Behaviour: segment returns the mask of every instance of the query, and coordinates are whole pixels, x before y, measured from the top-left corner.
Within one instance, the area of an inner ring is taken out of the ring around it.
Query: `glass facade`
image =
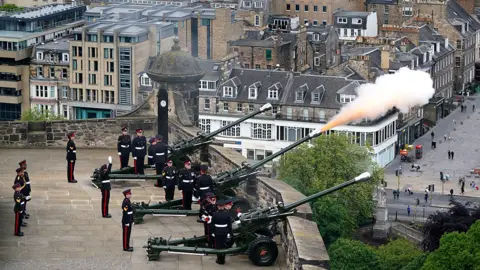
[[[0,30],[7,31],[37,32],[40,32],[57,27],[63,26],[66,24],[74,22],[82,19],[86,8],[85,6],[83,7],[79,7],[74,9],[70,9],[63,12],[58,12],[51,15],[44,15],[35,19],[31,18],[0,17]]]
[[[20,119],[21,115],[21,104],[16,104],[0,103],[0,121],[11,121],[15,120]]]
[[[112,114],[111,115],[111,110],[104,110],[87,108],[83,108],[77,107],[76,109],[75,107],[76,115],[76,119],[87,119],[106,118],[110,118]]]

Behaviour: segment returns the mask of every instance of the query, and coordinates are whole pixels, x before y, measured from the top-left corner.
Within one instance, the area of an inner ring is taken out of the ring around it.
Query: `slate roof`
[[[269,102],[275,105],[281,105],[304,106],[325,108],[340,109],[342,105],[336,100],[337,92],[346,86],[352,84],[356,85],[356,81],[348,79],[344,77],[315,75],[295,73],[284,71],[261,70],[243,69],[233,69],[230,75],[230,79],[219,86],[217,94],[222,101],[231,101],[249,103],[256,103],[263,104]],[[238,91],[237,96],[233,98],[223,97],[223,86],[238,86]],[[255,100],[248,98],[248,88],[253,84],[259,85],[259,91]],[[280,88],[278,100],[274,100],[268,99],[268,88]],[[316,91],[323,93],[320,104],[313,104],[311,98],[311,93]],[[305,91],[304,102],[296,102],[296,91]]]
[[[232,41],[231,45],[234,46],[243,46],[260,47],[273,48],[274,46],[275,48],[273,39],[260,40],[250,39],[237,39],[239,40]],[[277,46],[282,46],[290,43],[290,41],[279,41]]]
[[[455,1],[454,0],[450,0],[447,4],[447,17],[450,23],[455,26],[456,25],[461,25],[467,22],[469,23],[469,27],[468,32],[466,28],[465,30],[466,30],[465,34],[460,33],[462,32],[457,28],[456,28],[459,33],[465,36],[467,36],[475,32],[480,29],[480,23],[477,21]]]
[[[197,61],[204,72],[205,76],[201,79],[199,80],[215,81],[219,80],[221,76],[222,71],[221,70],[221,61],[213,60],[208,60],[197,58]]]
[[[366,2],[367,4],[371,4],[388,5],[394,5],[398,4],[398,0],[367,0]]]

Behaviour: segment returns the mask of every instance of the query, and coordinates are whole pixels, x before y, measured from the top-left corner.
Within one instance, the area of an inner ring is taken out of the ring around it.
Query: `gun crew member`
[[[75,180],[74,173],[76,158],[76,147],[74,142],[75,134],[74,132],[68,132],[67,136],[68,140],[66,149],[67,155],[66,154],[67,166],[67,178],[69,183],[77,183],[77,180]]]
[[[232,205],[232,200],[220,200],[217,202],[218,210],[212,216],[211,225],[210,223],[211,228],[212,236],[214,240],[214,249],[223,249],[227,248],[227,241],[233,237],[232,222],[231,215],[229,211]],[[217,254],[217,258],[216,263],[221,265],[225,264],[225,254]]]
[[[30,180],[27,170],[26,172],[27,167],[27,163],[26,160],[22,160],[19,164],[23,171],[23,174],[26,186],[22,189],[22,193],[26,198],[30,198],[31,190]],[[25,202],[24,209],[24,215],[27,220],[30,216],[26,209],[27,203],[28,202]]]
[[[134,164],[135,174],[139,174],[143,175],[144,173],[144,164],[145,160],[147,143],[146,140],[145,136],[143,136],[143,130],[141,129],[137,129],[136,132],[137,136],[133,139],[132,144],[132,155],[134,160]]]
[[[120,169],[127,167],[128,167],[129,160],[129,156],[131,151],[131,144],[132,140],[130,135],[126,133],[128,132],[127,127],[123,127],[121,131],[122,131],[122,135],[119,136],[118,139],[117,149],[120,160]]]
[[[14,196],[15,207],[14,205],[15,221],[14,234],[17,236],[24,236],[23,232],[21,232],[21,228],[23,217],[23,206],[25,203],[25,198],[21,192],[21,188],[20,184],[16,183],[11,187],[15,190],[13,198]]]
[[[155,162],[156,174],[158,175],[162,175],[163,168],[165,167],[165,163],[167,158],[168,158],[168,148],[166,144],[162,142],[163,138],[163,136],[162,135],[158,135],[156,136],[155,155]],[[157,179],[157,183],[154,185],[157,187],[162,187],[162,178],[158,178],[160,179]]]
[[[155,150],[156,140],[153,136],[149,141],[150,145],[148,149],[148,165],[150,165],[153,169],[155,166]]]
[[[168,160],[167,162],[167,166],[163,169],[162,174],[164,180],[163,187],[165,191],[165,199],[166,201],[170,201],[174,199],[175,188],[177,185],[177,171],[176,167],[173,166],[173,162],[172,160]]]
[[[100,173],[101,187],[100,187],[102,194],[102,200],[101,207],[102,217],[105,218],[111,218],[111,216],[109,213],[109,206],[110,194],[111,188],[110,179],[108,179],[108,175],[110,174],[112,166],[112,158],[110,155],[108,158],[109,165],[105,164],[100,168]]]
[[[123,193],[125,197],[122,203],[123,217],[122,216],[123,242],[123,249],[124,251],[133,252],[133,248],[131,247],[130,246],[130,240],[131,232],[133,225],[133,210],[130,199],[132,194],[130,189],[126,189],[128,190],[123,191]]]
[[[180,172],[179,179],[179,190],[182,191],[182,203],[183,209],[187,210],[191,210],[192,200],[194,187],[195,185],[195,180],[196,176],[194,172],[191,167],[191,162],[192,161],[188,160],[184,163],[185,168]]]
[[[208,247],[213,247],[213,240],[210,231],[210,227],[211,217],[213,213],[217,211],[216,198],[215,194],[214,194],[210,192],[208,194],[207,192],[201,202],[199,214],[199,218],[198,222],[204,223],[204,232],[206,239],[207,244],[208,242]]]
[[[214,193],[214,182],[211,176],[207,174],[208,166],[206,165],[201,165],[200,168],[200,175],[197,179],[197,188],[199,195],[200,199],[204,197],[206,193],[210,192]]]
[[[25,197],[24,193],[26,189],[27,186],[26,183],[24,176],[24,172],[22,168],[17,168],[16,171],[17,174],[14,181],[14,185],[19,185],[21,189],[20,192]],[[25,201],[21,204],[22,208],[22,220],[25,219],[26,219],[26,215],[25,210],[26,205]],[[25,227],[28,224],[24,222],[20,225]]]

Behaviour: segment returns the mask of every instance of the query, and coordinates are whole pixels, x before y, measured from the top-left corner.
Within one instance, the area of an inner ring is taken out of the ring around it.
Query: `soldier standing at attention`
[[[14,209],[15,215],[15,221],[14,234],[17,236],[21,236],[25,235],[21,232],[21,228],[23,217],[23,206],[25,203],[25,199],[22,193],[21,192],[21,186],[17,183],[12,186],[12,187],[15,191],[14,196],[13,195],[15,203]]]
[[[117,149],[118,147],[118,153],[120,160],[121,165],[120,169],[127,167],[128,167],[129,157],[131,150],[131,137],[127,132],[127,127],[123,127],[122,129],[122,133],[123,134],[118,137],[118,144]]]
[[[210,192],[214,193],[214,182],[211,176],[207,174],[208,166],[204,165],[200,165],[200,172],[202,174],[198,177],[197,182],[197,189],[199,193],[200,198],[204,197],[206,193]]]
[[[131,247],[130,246],[130,237],[133,224],[133,209],[130,201],[131,195],[131,189],[126,189],[128,190],[123,191],[123,193],[125,197],[122,204],[123,215],[122,219],[123,239],[123,249],[124,251],[133,252],[133,248]]]
[[[24,177],[23,170],[22,168],[17,168],[16,171],[17,174],[14,181],[14,185],[18,185],[20,188],[20,192],[22,195],[24,199],[21,204],[21,207],[22,221],[20,224],[20,226],[26,227],[27,223],[23,221],[24,217],[26,220],[25,206],[26,208],[26,200],[24,194],[25,190],[27,185]]]
[[[232,225],[232,221],[230,213],[231,206],[232,200],[221,200],[217,202],[218,208],[217,212],[213,213],[211,223],[211,231],[214,238],[214,249],[223,249],[227,248],[227,239],[230,239],[233,235]],[[218,254],[217,257],[216,263],[221,265],[225,264],[225,254]]]
[[[182,191],[182,203],[183,209],[187,210],[191,210],[193,191],[195,183],[195,179],[196,175],[195,174],[191,168],[191,161],[187,160],[184,164],[185,164],[185,168],[180,172],[179,179],[179,190]]]
[[[22,160],[24,161],[19,162],[20,168],[23,169],[23,174],[25,182],[26,185],[24,189],[22,189],[22,193],[26,198],[30,198],[31,188],[30,183],[30,179],[28,174],[26,170],[27,169],[27,165],[26,160]],[[27,202],[25,202],[24,209],[25,218],[28,219],[30,216],[27,211],[26,208]]]
[[[76,158],[76,148],[75,144],[73,140],[75,136],[75,132],[68,132],[67,136],[69,140],[68,140],[66,149],[67,153],[66,157],[67,163],[67,178],[69,183],[77,183],[77,180],[75,180],[74,173]]]
[[[168,158],[168,148],[166,144],[162,142],[163,136],[159,135],[156,136],[155,155],[155,163],[156,173],[157,175],[161,175],[164,167],[165,167],[165,163],[167,158]],[[154,185],[157,187],[162,187],[162,178],[158,178],[160,179],[157,179],[157,183]]]
[[[134,161],[135,174],[139,174],[143,175],[144,173],[144,165],[146,153],[146,148],[147,144],[145,136],[143,136],[143,131],[142,129],[138,129],[136,130],[137,136],[133,139],[132,144],[132,153]]]
[[[101,209],[103,218],[111,218],[111,216],[109,213],[109,207],[110,193],[111,187],[110,180],[106,177],[110,174],[112,166],[112,158],[110,155],[108,158],[109,163],[108,167],[106,164],[102,165],[100,172],[101,187],[102,197]]]
[[[164,179],[163,187],[165,191],[165,199],[166,201],[170,201],[174,199],[175,188],[177,184],[177,175],[178,171],[177,171],[176,167],[173,166],[173,162],[172,160],[168,160],[167,162],[167,166],[163,169],[162,174],[162,175]]]
[[[218,210],[216,203],[216,197],[213,193],[209,192],[205,194],[205,195],[202,199],[200,207],[199,216],[199,222],[204,223],[204,232],[206,239],[207,244],[208,242],[208,247],[213,247],[213,240],[210,232],[210,228],[211,218],[212,214]]]
[[[150,145],[148,149],[148,165],[150,165],[153,169],[155,166],[155,150],[156,140],[153,136],[149,141]]]

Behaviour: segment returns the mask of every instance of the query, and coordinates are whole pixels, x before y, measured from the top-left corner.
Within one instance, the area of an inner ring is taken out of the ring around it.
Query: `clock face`
[[[163,99],[160,103],[161,106],[164,107],[166,106],[166,101],[164,100]]]

